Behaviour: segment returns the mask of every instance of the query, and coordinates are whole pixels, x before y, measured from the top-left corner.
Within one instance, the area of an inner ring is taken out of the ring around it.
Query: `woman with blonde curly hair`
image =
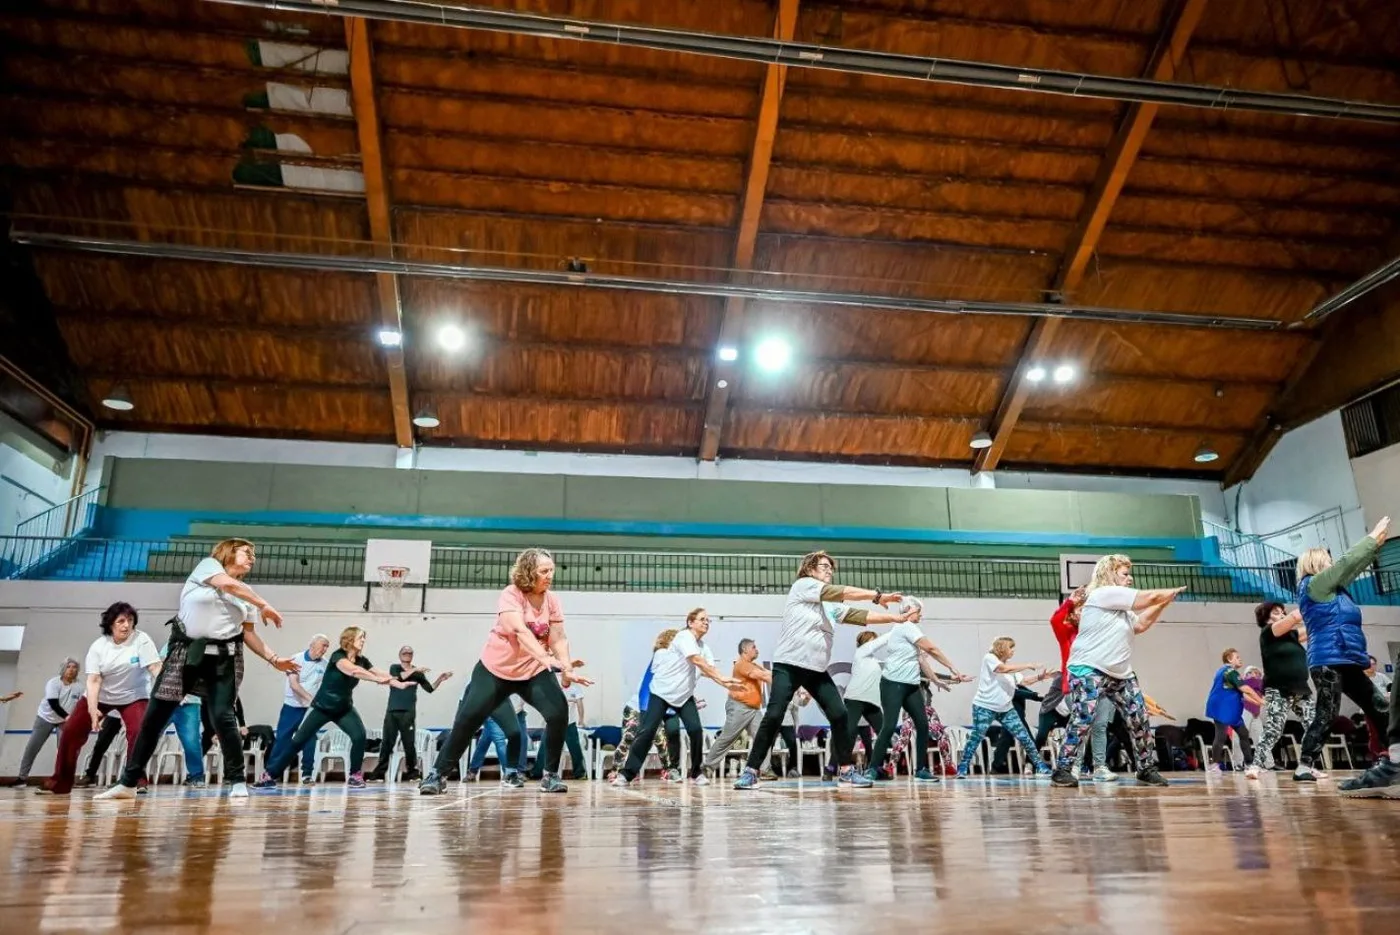
[[[1077,787],[1080,781],[1070,772],[1085,737],[1088,733],[1100,698],[1107,698],[1123,715],[1134,742],[1138,764],[1137,781],[1156,786],[1167,785],[1156,768],[1157,756],[1146,705],[1131,664],[1133,638],[1155,624],[1164,610],[1185,588],[1142,590],[1133,588],[1132,562],[1126,555],[1107,555],[1098,560],[1080,612],[1080,623],[1068,659],[1070,721],[1052,782],[1057,786]]]
[[[542,755],[546,758],[540,791],[555,793],[568,791],[558,774],[568,724],[568,702],[563,690],[571,684],[591,685],[593,680],[575,674],[561,604],[551,589],[556,566],[549,551],[531,547],[519,553],[511,572],[511,582],[499,595],[496,619],[448,736],[441,747],[435,764],[419,785],[420,794],[435,795],[444,792],[444,775],[459,761],[478,729],[513,694],[542,714],[546,724]],[[518,762],[523,736],[508,723],[500,725],[507,733],[508,762]]]

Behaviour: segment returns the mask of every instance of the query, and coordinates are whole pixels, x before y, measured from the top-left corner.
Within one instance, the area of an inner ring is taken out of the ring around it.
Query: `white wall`
[[[65,472],[55,472],[53,463],[40,463],[28,454],[0,440],[0,536],[13,534],[17,525],[25,520],[70,497],[70,480]]]
[[[1068,474],[996,473],[974,477],[964,470],[779,461],[737,460],[698,462],[694,458],[445,448],[418,448],[408,458],[399,458],[394,446],[183,435],[114,432],[101,434],[95,444],[89,477],[101,477],[101,462],[107,457],[214,460],[372,467],[414,467],[418,469],[684,479],[965,488],[989,486],[1025,489],[1181,494],[1200,497],[1204,516],[1223,523],[1226,508],[1219,485],[1212,482]]]
[[[1359,499],[1362,506],[1366,525],[1370,526],[1385,516],[1391,516],[1400,524],[1400,445],[1394,445],[1352,460],[1352,467]]]
[[[659,629],[679,625],[691,607],[706,606],[716,621],[709,640],[723,668],[730,664],[739,637],[756,638],[765,659],[775,644],[784,596],[562,593],[573,655],[586,663],[584,671],[598,682],[585,699],[590,724],[615,724],[642,673],[639,664]],[[430,591],[426,614],[408,613],[382,617],[361,613],[362,589],[271,586],[262,591],[288,618],[283,631],[263,630],[273,648],[285,654],[305,645],[318,630],[335,637],[345,625],[363,625],[369,632],[367,656],[387,666],[402,643],[412,643],[419,662],[437,671],[455,669],[456,677],[435,694],[420,699],[420,726],[446,726],[494,618],[495,592]],[[54,666],[67,655],[81,656],[97,634],[100,609],[120,598],[142,609],[142,628],[163,643],[163,626],[178,598],[179,585],[48,582],[13,582],[0,593],[0,623],[25,625],[16,686],[29,695],[11,715],[12,728],[26,728]],[[1257,635],[1248,604],[1181,604],[1141,641],[1135,664],[1146,689],[1180,719],[1201,714],[1207,689],[1224,647],[1237,646],[1249,662],[1258,663]],[[926,615],[928,633],[965,671],[973,671],[995,636],[1008,635],[1017,640],[1019,661],[1057,663],[1056,645],[1046,621],[1053,607],[1041,601],[929,600]],[[282,698],[282,678],[258,660],[249,660],[242,695],[250,723],[274,723]],[[1400,641],[1400,608],[1367,608],[1369,639],[1380,657],[1389,641]],[[941,715],[954,724],[969,721],[973,686],[962,686],[937,700]],[[381,721],[387,694],[367,683],[356,690],[357,704],[371,727]],[[13,775],[25,736],[10,733],[0,751],[0,775]],[[712,683],[703,682],[707,725],[721,719],[724,693]],[[858,628],[839,628],[835,659],[849,660]],[[51,767],[52,744],[35,770],[38,776]],[[821,723],[815,709],[807,709],[804,721]]]
[[[1357,485],[1348,456],[1339,410],[1285,434],[1252,479],[1223,492],[1228,516],[1235,517],[1238,502],[1239,531],[1265,536],[1328,510],[1341,509],[1341,520],[1305,530],[1295,535],[1268,539],[1270,544],[1295,554],[1319,544],[1338,551],[1366,533]]]

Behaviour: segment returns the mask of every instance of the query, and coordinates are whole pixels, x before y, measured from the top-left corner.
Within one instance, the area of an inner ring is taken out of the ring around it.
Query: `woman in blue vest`
[[[1308,663],[1317,694],[1314,716],[1304,735],[1301,759],[1293,780],[1310,783],[1326,776],[1318,767],[1324,742],[1330,732],[1343,693],[1354,702],[1382,736],[1387,732],[1387,718],[1377,701],[1374,686],[1365,673],[1369,660],[1360,609],[1345,587],[1371,566],[1381,545],[1386,541],[1390,521],[1388,516],[1335,563],[1328,549],[1311,549],[1299,557],[1297,565],[1299,607],[1309,637],[1307,647]]]
[[[1215,733],[1211,753],[1211,763],[1206,772],[1219,775],[1229,753],[1229,734],[1232,729],[1239,738],[1244,762],[1249,763],[1254,758],[1251,738],[1243,723],[1246,698],[1258,704],[1262,699],[1251,687],[1245,684],[1241,672],[1243,664],[1237,649],[1229,648],[1222,653],[1222,665],[1216,673],[1206,704],[1206,717],[1214,722]]]

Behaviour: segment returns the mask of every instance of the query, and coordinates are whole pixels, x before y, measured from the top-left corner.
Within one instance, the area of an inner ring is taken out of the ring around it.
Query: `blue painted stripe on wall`
[[[524,517],[518,518],[351,514],[287,511],[234,513],[118,508],[104,508],[97,527],[105,538],[162,539],[187,533],[192,522],[224,522],[257,525],[319,526],[347,528],[485,531],[547,533],[586,533],[634,536],[767,539],[838,540],[1020,546],[1046,546],[1092,550],[1136,548],[1173,549],[1177,561],[1202,561],[1203,540],[1159,537],[1114,537],[1073,533],[1030,533],[960,530],[933,530],[877,527],[769,525],[765,524],[677,523],[649,521],[615,521]]]

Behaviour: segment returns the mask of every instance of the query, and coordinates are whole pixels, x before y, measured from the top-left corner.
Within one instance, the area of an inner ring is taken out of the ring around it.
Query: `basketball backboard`
[[[399,566],[409,569],[403,579],[406,585],[428,585],[432,546],[431,540],[403,539],[370,539],[366,541],[363,581],[378,583],[381,578],[380,568],[384,566]]]

